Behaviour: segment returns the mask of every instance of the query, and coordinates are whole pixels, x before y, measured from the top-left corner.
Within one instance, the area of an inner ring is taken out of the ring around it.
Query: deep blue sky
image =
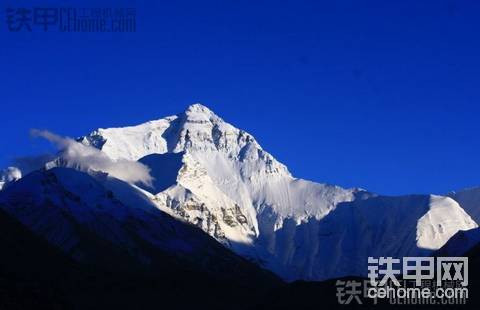
[[[79,136],[96,128],[134,124],[180,112],[190,103],[201,102],[231,123],[252,133],[266,150],[288,166],[297,177],[347,186],[359,186],[379,193],[392,194],[442,192],[480,184],[480,120],[480,5],[477,1],[229,1],[212,1],[22,1],[22,6],[33,7],[35,2],[45,6],[98,7],[133,7],[137,9],[138,28],[136,33],[62,33],[41,31],[13,33],[6,32],[4,9],[8,4],[3,3],[1,19],[0,65],[0,167],[6,166],[13,157],[44,152],[44,145],[28,136],[29,128],[45,128],[62,135]],[[18,7],[18,1],[10,1],[11,6]]]

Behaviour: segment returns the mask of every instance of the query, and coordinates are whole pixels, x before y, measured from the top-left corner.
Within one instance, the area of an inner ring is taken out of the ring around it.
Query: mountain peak
[[[223,122],[223,120],[207,107],[199,103],[195,103],[187,107],[183,113],[179,115],[181,119],[188,123],[194,123],[205,124],[212,123],[212,124],[216,123]]]
[[[185,114],[196,113],[214,114],[209,108],[204,105],[200,103],[195,103],[190,105],[189,105],[185,111]]]
[[[220,150],[231,153],[235,157],[246,144],[255,144],[256,148],[261,149],[252,136],[226,122],[207,107],[200,103],[196,103],[188,106],[184,111],[178,114],[138,125],[118,128],[99,129],[77,140],[83,143],[100,149],[114,160],[121,158],[131,160],[137,160],[147,155],[156,153],[161,154],[168,152],[181,152],[187,150]]]

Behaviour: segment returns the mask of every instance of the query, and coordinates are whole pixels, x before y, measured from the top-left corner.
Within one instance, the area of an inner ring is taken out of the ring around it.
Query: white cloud
[[[107,173],[112,176],[130,183],[142,183],[150,187],[154,178],[150,174],[150,169],[146,166],[139,162],[122,159],[116,160],[111,159],[104,153],[93,147],[82,144],[70,138],[60,136],[45,130],[31,129],[31,136],[44,138],[53,143],[60,151],[60,158],[63,165],[84,171],[102,171]]]

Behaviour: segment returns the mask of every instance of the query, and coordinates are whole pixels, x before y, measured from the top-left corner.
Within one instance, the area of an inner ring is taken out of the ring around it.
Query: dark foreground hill
[[[234,279],[227,274],[214,274],[203,271],[197,266],[185,263],[170,261],[167,257],[161,262],[170,267],[165,271],[132,269],[131,273],[125,270],[115,272],[110,268],[95,267],[77,263],[70,259],[61,251],[35,235],[0,209],[0,309],[153,309],[157,309],[163,305],[175,305],[175,309],[187,309],[201,307],[216,309],[238,309],[246,307],[254,300],[271,288],[281,284],[279,279],[260,270],[257,276],[247,269],[256,267],[245,261],[246,268],[238,265],[231,268],[244,268],[249,277],[248,283],[241,279]],[[110,260],[129,260],[115,252],[116,256],[110,256]]]

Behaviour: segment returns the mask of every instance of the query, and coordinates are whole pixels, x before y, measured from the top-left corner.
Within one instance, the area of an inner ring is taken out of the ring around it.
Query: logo
[[[9,32],[17,32],[24,31],[29,32],[36,31],[83,32],[136,32],[136,8],[62,8],[52,7],[14,8],[10,7],[5,9],[6,17],[6,25]]]
[[[393,304],[408,304],[412,305],[429,304],[465,304],[468,298],[468,257],[405,257],[401,258],[385,257],[368,257],[368,280],[336,281],[337,293],[337,299],[340,304],[363,304],[366,299],[375,304],[380,300]]]

